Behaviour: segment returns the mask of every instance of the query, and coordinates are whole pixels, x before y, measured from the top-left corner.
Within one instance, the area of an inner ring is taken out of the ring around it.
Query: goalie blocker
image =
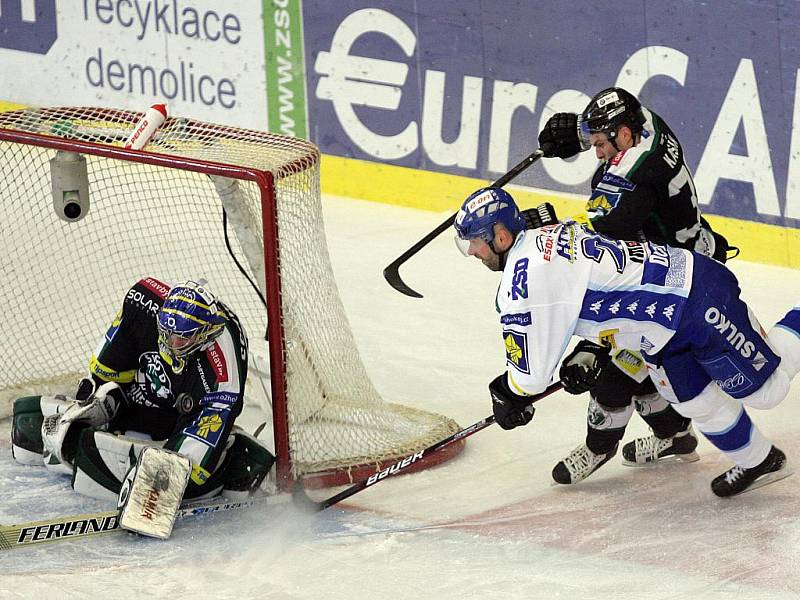
[[[171,534],[192,469],[190,460],[180,454],[157,447],[146,447],[141,453],[135,466],[130,469],[122,485],[117,505],[120,512],[119,524],[121,528],[152,537],[167,539]]]

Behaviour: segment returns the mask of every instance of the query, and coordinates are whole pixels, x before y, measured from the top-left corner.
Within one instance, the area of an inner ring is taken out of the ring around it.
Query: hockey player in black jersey
[[[581,115],[558,113],[550,118],[539,136],[540,146],[554,149],[546,155],[567,158],[591,147],[601,162],[592,178],[592,190],[587,205],[587,215],[592,228],[599,233],[621,240],[646,241],[692,250],[725,262],[727,244],[721,235],[714,233],[701,214],[691,173],[685,162],[683,151],[677,137],[658,115],[640,104],[634,96],[620,88],[611,88],[598,92]]]
[[[158,537],[171,528],[170,511],[176,511],[181,501],[223,493],[238,500],[259,486],[275,460],[268,450],[233,424],[242,411],[248,366],[247,336],[235,314],[200,282],[188,281],[172,287],[150,277],[136,282],[126,294],[121,309],[90,359],[89,376],[80,381],[74,400],[63,396],[21,398],[14,403],[13,452],[19,462],[45,465],[71,474],[73,489],[86,495],[119,500],[123,522],[127,511],[129,529]],[[136,489],[149,489],[151,493],[145,496],[143,513],[154,513],[155,517],[142,524],[128,504],[137,502]],[[162,501],[172,489],[172,504],[164,508],[161,526],[152,528],[150,521],[159,522]]]
[[[647,241],[692,250],[725,262],[728,248],[726,239],[713,231],[700,212],[693,181],[677,137],[659,116],[641,104],[632,94],[621,88],[608,88],[595,95],[581,115],[559,112],[550,118],[539,136],[540,147],[546,150],[546,157],[569,158],[592,147],[601,162],[592,179],[592,189],[586,208],[589,227],[612,238],[630,241]],[[615,455],[634,407],[653,430],[653,434],[626,444],[623,449],[624,463],[630,465],[645,465],[666,460],[694,461],[698,459],[695,449],[697,444],[688,419],[678,415],[657,392],[646,374],[643,360],[635,353],[582,342],[564,359],[560,375],[567,391],[578,395],[592,388],[587,420],[586,443],[578,447],[554,467],[553,478],[559,483],[570,484],[583,480]]]

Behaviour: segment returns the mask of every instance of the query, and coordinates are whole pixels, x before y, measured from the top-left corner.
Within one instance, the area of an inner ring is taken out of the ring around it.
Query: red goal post
[[[8,356],[0,376],[0,396],[8,402],[16,396],[47,392],[71,393],[78,378],[86,371],[89,355],[118,309],[126,289],[140,277],[151,276],[170,282],[200,276],[238,314],[249,335],[252,358],[245,397],[271,414],[279,480],[284,488],[301,476],[312,486],[345,484],[364,478],[406,455],[425,448],[459,430],[458,424],[446,417],[382,400],[363,368],[337,289],[328,255],[320,200],[319,151],[310,141],[179,118],[168,118],[144,151],[126,150],[122,144],[143,114],[120,110],[80,108],[34,108],[0,113],[0,157],[3,162],[0,191],[4,213],[4,282],[0,294],[7,316],[3,328]],[[84,217],[71,222],[58,217],[53,208],[50,161],[60,152],[86,157],[90,203]],[[231,251],[266,299],[266,308],[230,256]],[[426,461],[423,468],[454,456],[463,445]],[[222,226],[224,206],[228,227]]]

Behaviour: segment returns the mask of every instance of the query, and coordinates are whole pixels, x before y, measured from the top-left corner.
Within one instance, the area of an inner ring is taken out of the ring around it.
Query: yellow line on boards
[[[22,109],[26,107],[26,105],[20,104],[4,101],[0,101],[0,112],[3,112],[13,110],[17,110]]]
[[[322,191],[327,194],[354,198],[438,212],[455,212],[462,201],[472,192],[490,182],[483,180],[323,154],[321,166]],[[741,249],[740,258],[748,261],[800,269],[800,230],[715,215],[705,215],[716,231],[725,236],[731,244]],[[557,214],[563,217],[581,214],[585,207],[585,199],[575,195],[511,186],[509,190],[522,208],[529,208],[546,201],[553,205]]]

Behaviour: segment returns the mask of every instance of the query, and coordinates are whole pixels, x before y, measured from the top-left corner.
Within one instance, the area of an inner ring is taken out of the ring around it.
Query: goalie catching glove
[[[571,353],[564,358],[559,372],[559,376],[565,390],[571,394],[582,394],[592,389],[598,382],[604,369],[611,360],[609,348],[582,339],[575,347]]]
[[[41,429],[44,454],[53,456],[60,462],[71,466],[77,449],[77,443],[81,430],[90,427],[101,427],[111,421],[115,415],[120,403],[124,398],[124,394],[118,384],[109,381],[97,388],[91,378],[83,378],[79,385],[75,401],[69,404],[64,411],[52,414],[44,418]]]
[[[495,420],[505,431],[528,424],[533,418],[535,410],[531,403],[532,397],[518,395],[509,388],[507,380],[507,374],[503,373],[493,380],[489,385]]]
[[[64,422],[82,422],[87,423],[91,426],[96,427],[106,424],[115,416],[120,403],[124,398],[124,393],[117,383],[107,382],[98,387],[92,378],[84,378],[80,381],[76,395],[76,405],[68,410],[63,416]],[[74,411],[70,412],[74,407]]]
[[[583,151],[588,149],[589,145],[583,142],[580,130],[581,121],[580,116],[574,113],[557,113],[550,117],[538,137],[539,147],[543,150],[545,158],[558,157],[564,159],[570,158]]]

